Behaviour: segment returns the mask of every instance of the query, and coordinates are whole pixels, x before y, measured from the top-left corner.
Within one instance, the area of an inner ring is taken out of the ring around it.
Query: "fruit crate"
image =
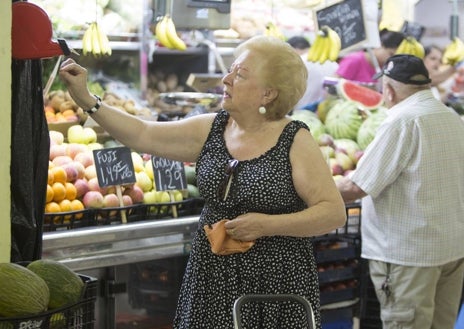
[[[92,226],[96,225],[93,212],[89,209],[83,209],[85,210],[80,210],[68,212],[46,213],[44,214],[44,218],[43,231],[46,232],[62,230],[67,230],[85,227]]]
[[[93,329],[95,322],[95,306],[97,295],[98,286],[97,284],[98,280],[92,277],[79,274],[84,283],[83,293],[80,301],[71,305],[66,306],[31,316],[3,318],[0,317],[0,328],[3,329]]]
[[[177,217],[181,217],[195,215],[200,214],[202,209],[204,205],[204,200],[201,198],[190,198],[180,201],[176,202],[162,203],[146,204],[146,219],[162,219],[175,218],[177,213]]]
[[[328,234],[333,235],[344,235],[350,237],[359,237],[361,230],[360,225],[361,227],[361,204],[357,202],[358,203],[351,203],[345,205],[346,211],[347,220],[345,225]]]
[[[95,225],[110,225],[119,224],[123,223],[124,215],[125,214],[127,223],[141,221],[146,219],[146,205],[142,204],[136,204],[127,206],[119,207],[112,207],[96,209],[92,209],[94,220]]]

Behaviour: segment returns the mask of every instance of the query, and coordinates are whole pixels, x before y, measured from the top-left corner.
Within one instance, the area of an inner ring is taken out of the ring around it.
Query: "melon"
[[[27,267],[28,269],[35,273],[45,281],[49,289],[50,295],[50,299],[48,305],[48,309],[54,309],[62,307],[69,304],[77,303],[81,298],[83,290],[84,284],[81,278],[67,266],[57,261],[51,260],[41,259],[31,262]]]
[[[304,122],[310,129],[312,135],[315,140],[318,140],[319,136],[325,133],[326,133],[326,129],[323,123],[322,122],[315,113],[308,110],[295,110],[291,116],[292,120],[298,120]]]
[[[382,94],[376,91],[349,80],[344,79],[340,79],[337,85],[337,91],[344,99],[354,101],[358,103],[364,109],[375,109],[379,107],[383,104],[383,98]]]
[[[358,130],[362,123],[363,119],[359,112],[358,103],[351,101],[343,101],[334,105],[330,110],[327,115],[325,122],[325,126],[329,134],[335,139],[350,139],[355,141],[357,137]]]
[[[0,263],[0,317],[17,317],[35,315],[40,313],[46,311],[49,301],[49,290],[45,281],[33,272],[21,265],[13,263]]]
[[[362,150],[366,149],[371,142],[374,138],[378,128],[383,121],[387,115],[385,109],[379,107],[379,110],[371,112],[371,113],[364,121],[360,127],[358,131],[357,140],[358,145],[360,146]]]

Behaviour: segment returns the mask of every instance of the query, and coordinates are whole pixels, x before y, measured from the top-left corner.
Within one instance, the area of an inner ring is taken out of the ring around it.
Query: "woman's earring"
[[[264,106],[260,106],[258,110],[260,114],[264,115],[265,113],[266,115],[266,108]]]

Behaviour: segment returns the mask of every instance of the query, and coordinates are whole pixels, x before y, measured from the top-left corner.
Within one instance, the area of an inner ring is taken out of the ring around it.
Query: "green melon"
[[[308,110],[295,110],[291,116],[292,120],[298,120],[304,122],[310,129],[311,133],[315,140],[318,140],[319,136],[327,132],[326,131],[324,124],[322,122],[315,113]]]
[[[348,100],[355,101],[365,109],[375,109],[383,104],[383,98],[382,94],[376,91],[366,87],[354,82],[344,79],[340,79],[337,85],[337,91],[344,99]]]
[[[357,103],[353,101],[343,101],[336,104],[332,107],[328,113],[325,121],[325,125],[328,133],[335,139],[350,139],[356,141],[358,130],[363,121],[362,117],[359,112]]]
[[[69,304],[77,303],[81,297],[84,285],[83,281],[78,275],[65,265],[57,261],[51,260],[41,259],[31,262],[27,267],[28,269],[35,273],[45,281],[48,286],[50,293],[50,300],[48,306],[49,309],[54,309],[62,307]]]
[[[45,281],[33,272],[22,266],[14,263],[0,263],[0,317],[18,317],[38,314],[47,310],[47,306],[49,302],[49,290]]]
[[[379,110],[371,113],[371,115],[366,118],[360,127],[358,131],[357,138],[357,142],[359,146],[360,146],[362,150],[366,149],[371,142],[374,138],[378,128],[383,121],[387,117],[385,109],[379,108]]]

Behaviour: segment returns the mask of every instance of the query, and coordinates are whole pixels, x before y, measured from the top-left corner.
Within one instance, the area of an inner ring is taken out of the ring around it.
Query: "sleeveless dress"
[[[292,121],[285,127],[276,145],[260,156],[250,160],[240,161],[235,169],[229,193],[225,201],[217,197],[217,190],[223,179],[225,166],[232,157],[227,150],[223,136],[224,130],[229,117],[228,113],[222,110],[215,118],[210,133],[197,161],[197,181],[200,192],[205,201],[205,205],[200,216],[198,229],[193,238],[191,251],[182,283],[174,324],[174,329],[233,329],[233,303],[239,296],[246,294],[296,294],[306,297],[312,305],[316,322],[316,328],[320,329],[319,296],[319,285],[311,238],[299,238],[283,236],[264,237],[257,240],[254,246],[246,253],[221,256],[213,254],[203,228],[204,224],[211,224],[225,218],[231,219],[248,212],[279,214],[297,212],[307,207],[297,194],[292,182],[292,170],[289,158],[289,153],[296,131],[309,128],[301,121]],[[242,327],[246,329],[291,329],[308,328],[305,309],[300,304],[289,301],[285,302],[247,303],[241,309]]]

